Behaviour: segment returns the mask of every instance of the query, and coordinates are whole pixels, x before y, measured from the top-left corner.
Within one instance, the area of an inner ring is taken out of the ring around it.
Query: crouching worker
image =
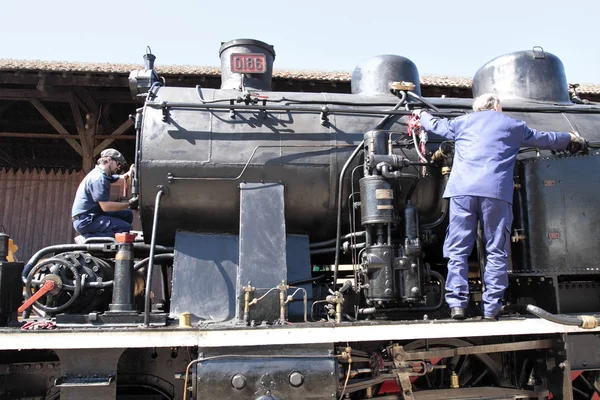
[[[501,309],[503,294],[508,285],[508,251],[510,244],[510,232],[512,223],[513,175],[516,157],[520,147],[525,146],[551,150],[567,150],[573,153],[587,149],[587,141],[572,132],[543,132],[528,128],[524,122],[513,119],[502,113],[499,97],[493,94],[479,96],[473,103],[473,113],[450,120],[435,117],[421,110],[415,110],[414,114],[420,117],[421,127],[431,134],[455,141],[455,153],[452,172],[443,196],[450,199],[449,216],[449,225],[444,245],[444,256],[449,259],[446,286],[446,301],[450,309],[450,316],[455,319],[464,319],[469,298],[468,273],[468,258],[472,251],[476,239],[478,220],[481,224],[485,245],[486,265],[484,276],[485,288],[483,295],[483,314],[485,319],[495,320]]]
[[[133,164],[127,173],[121,175],[117,174],[127,166],[125,159],[120,152],[114,149],[105,149],[101,154],[94,169],[90,171],[79,185],[72,208],[72,219],[74,229],[85,238],[94,237],[114,237],[115,233],[128,232],[132,229],[133,214],[131,210],[137,209],[137,198],[133,198],[125,203],[109,201],[111,184],[129,180],[133,173]]]

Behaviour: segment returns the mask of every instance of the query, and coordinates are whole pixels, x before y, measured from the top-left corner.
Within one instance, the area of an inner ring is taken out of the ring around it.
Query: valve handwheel
[[[19,309],[19,311],[25,310],[35,304],[35,307],[50,313],[56,313],[64,310],[71,306],[77,299],[81,292],[82,287],[81,276],[76,266],[63,259],[55,257],[44,260],[32,268],[27,278],[25,296],[27,300]],[[61,294],[64,294],[71,297],[62,304],[51,306],[43,304],[39,301],[44,295],[56,297]],[[43,267],[48,267],[51,273],[44,276],[39,280],[34,280],[34,278]],[[71,272],[71,277],[66,275],[67,270]]]

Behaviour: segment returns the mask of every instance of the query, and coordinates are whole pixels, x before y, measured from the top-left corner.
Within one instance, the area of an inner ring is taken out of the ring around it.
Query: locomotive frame
[[[597,170],[599,150],[582,155],[523,153],[516,168],[516,212],[508,316],[496,322],[480,320],[475,306],[467,322],[450,321],[444,315],[438,239],[446,214],[440,191],[445,181],[441,168],[452,168],[446,153],[436,164],[420,156],[432,157],[444,144],[431,141],[422,150],[405,133],[406,118],[415,106],[430,107],[437,115],[456,116],[467,111],[470,101],[451,99],[424,99],[419,96],[417,71],[407,59],[385,56],[357,67],[357,92],[351,95],[279,93],[268,91],[274,50],[262,42],[243,40],[222,44],[222,60],[231,60],[231,52],[262,53],[270,60],[264,74],[233,74],[224,77],[222,90],[180,89],[163,86],[153,68],[154,56],[146,55],[147,69],[132,73],[132,89],[146,96],[146,104],[136,115],[137,146],[134,193],[141,196],[145,244],[130,236],[43,249],[26,264],[0,262],[2,307],[0,398],[248,398],[252,399],[337,398],[423,399],[465,398],[592,398],[600,388],[598,346],[598,274],[592,247],[598,234],[591,213],[597,189],[593,176],[580,183],[576,170]],[[575,126],[594,142],[599,134],[594,126],[600,106],[566,104],[562,95],[542,105],[523,100],[506,101],[505,111],[541,126]],[[41,329],[22,333],[14,314],[21,301],[21,278],[14,272],[23,268],[26,304],[44,318],[27,325]],[[146,270],[144,296],[136,296],[135,273]],[[474,306],[479,292],[476,265],[471,280]],[[589,294],[583,301],[568,294],[574,288]],[[367,76],[365,71],[391,69],[391,73]],[[164,263],[175,265],[155,273],[154,268]],[[549,55],[543,59],[556,69],[556,60]],[[355,266],[348,271],[340,267],[345,261]],[[537,101],[537,89],[526,92]],[[545,319],[530,318],[524,309]],[[307,314],[320,320],[308,323]]]

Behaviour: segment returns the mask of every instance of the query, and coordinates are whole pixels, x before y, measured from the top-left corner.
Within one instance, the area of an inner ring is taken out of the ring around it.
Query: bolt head
[[[295,371],[290,374],[289,379],[290,385],[294,387],[299,387],[303,384],[304,380],[304,376],[299,372]]]
[[[239,390],[243,389],[246,385],[247,381],[246,382],[246,377],[242,374],[235,374],[232,378],[231,383],[232,387],[236,388],[235,389]]]

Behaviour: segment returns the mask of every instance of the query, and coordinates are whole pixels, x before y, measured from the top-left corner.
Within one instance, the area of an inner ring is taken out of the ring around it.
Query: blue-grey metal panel
[[[231,235],[211,235],[178,231],[176,235],[175,246],[175,254],[172,283],[171,317],[175,317],[184,312],[191,312],[192,322],[202,321],[213,322],[220,322],[233,319],[235,315],[236,289],[236,278],[238,259],[238,237]]]
[[[286,233],[284,209],[284,186],[276,183],[241,183],[240,188],[240,230],[238,282],[237,286],[240,290],[250,282],[252,286],[258,288],[254,296],[260,296],[286,280]],[[272,291],[269,295],[251,308],[251,320],[262,321],[273,321],[279,318],[279,298],[278,291]],[[237,309],[243,316],[243,301]]]

